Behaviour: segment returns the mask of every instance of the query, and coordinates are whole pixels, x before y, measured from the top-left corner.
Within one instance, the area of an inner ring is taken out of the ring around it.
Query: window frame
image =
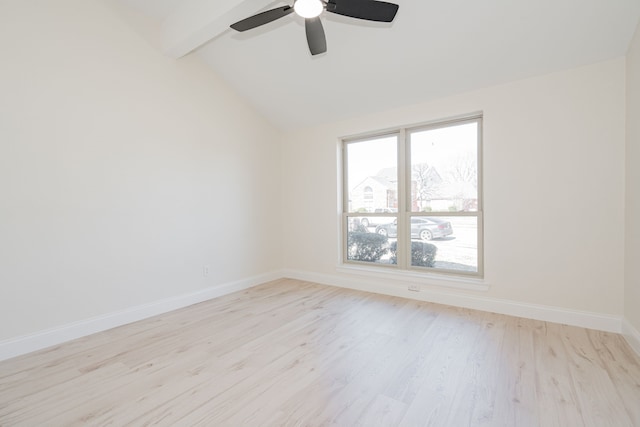
[[[484,279],[484,217],[483,146],[483,112],[471,114],[418,124],[399,127],[387,130],[340,138],[341,167],[340,186],[341,192],[340,223],[340,263],[344,266],[371,267],[371,271],[377,270],[381,271],[427,275],[457,276],[462,278],[477,279]],[[411,135],[415,133],[465,124],[476,123],[477,127],[476,143],[477,193],[477,206],[475,211],[446,211],[416,212],[412,211],[412,191]],[[397,152],[396,166],[397,172],[397,194],[398,208],[396,213],[358,213],[349,211],[348,148],[350,144],[392,136],[396,136]],[[477,231],[477,271],[472,272],[434,267],[412,266],[410,256],[411,239],[410,226],[412,217],[476,217]],[[347,238],[349,231],[349,217],[395,217],[397,221],[397,264],[381,264],[347,259]]]

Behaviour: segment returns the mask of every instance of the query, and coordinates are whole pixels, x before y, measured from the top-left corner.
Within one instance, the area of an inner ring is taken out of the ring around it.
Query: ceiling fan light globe
[[[323,9],[323,3],[319,0],[297,0],[294,5],[294,11],[300,16],[304,18],[313,18],[318,16],[322,13]]]

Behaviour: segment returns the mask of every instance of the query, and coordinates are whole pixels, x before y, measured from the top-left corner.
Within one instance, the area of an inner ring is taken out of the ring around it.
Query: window
[[[445,121],[417,127],[399,129],[380,135],[343,140],[343,262],[405,270],[427,271],[476,276],[482,276],[482,227],[481,150],[482,116],[477,115],[460,119]]]
[[[372,187],[368,186],[364,188],[364,207],[368,212],[373,207],[374,201],[374,196]]]

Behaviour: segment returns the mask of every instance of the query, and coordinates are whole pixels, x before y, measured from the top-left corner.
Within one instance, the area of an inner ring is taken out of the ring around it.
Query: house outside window
[[[463,118],[398,129],[387,133],[342,140],[343,170],[342,259],[344,263],[366,265],[383,268],[443,273],[481,277],[483,273],[482,252],[482,208],[481,155],[482,115],[474,115]]]
[[[374,193],[372,187],[368,186],[366,186],[363,191],[363,205],[364,209],[368,212],[372,209],[374,201]]]

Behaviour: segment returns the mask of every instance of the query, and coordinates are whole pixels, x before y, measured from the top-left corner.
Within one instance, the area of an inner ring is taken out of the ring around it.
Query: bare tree
[[[438,187],[441,183],[442,179],[436,170],[426,163],[421,163],[412,165],[412,181],[416,187],[412,191],[414,194],[414,198],[420,208],[424,207],[426,202],[435,198],[438,192]]]
[[[475,157],[470,155],[457,157],[452,163],[447,174],[447,179],[453,186],[456,190],[456,194],[451,195],[462,201],[462,210],[473,210],[477,202],[478,173],[477,166],[477,161]]]
[[[468,156],[458,156],[453,162],[448,174],[449,182],[458,183],[469,184],[473,186],[473,188],[477,189],[477,180],[478,176],[477,169],[477,162],[474,156],[466,155]]]

